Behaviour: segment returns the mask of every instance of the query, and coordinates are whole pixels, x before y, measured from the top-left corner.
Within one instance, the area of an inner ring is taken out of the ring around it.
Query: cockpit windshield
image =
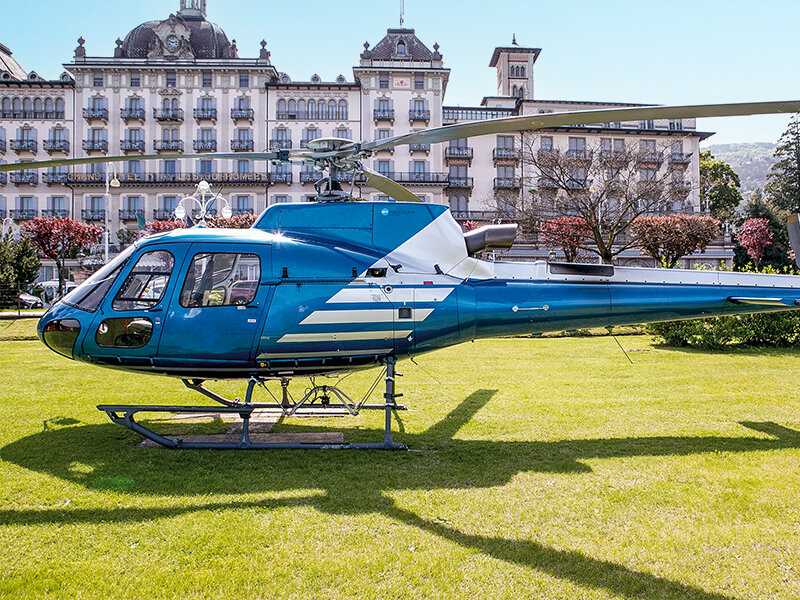
[[[64,297],[61,302],[74,307],[91,312],[95,311],[125,264],[136,249],[137,244],[132,244],[107,264],[101,268],[84,282]]]

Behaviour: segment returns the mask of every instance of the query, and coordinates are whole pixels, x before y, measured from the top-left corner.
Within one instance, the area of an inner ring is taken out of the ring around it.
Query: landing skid
[[[264,386],[265,380],[254,377],[249,378],[245,401],[227,399],[204,387],[201,380],[183,380],[186,386],[223,405],[218,407],[210,406],[113,405],[98,405],[97,409],[105,412],[114,423],[127,427],[158,444],[172,449],[360,449],[405,450],[407,446],[393,441],[391,429],[391,413],[396,410],[405,410],[404,406],[396,404],[396,399],[403,394],[395,394],[395,378],[401,374],[395,372],[395,358],[386,359],[386,367],[359,402],[355,402],[345,393],[336,386],[313,386],[299,402],[293,400],[288,390],[289,379],[281,378],[282,397],[280,401],[263,403],[251,402],[256,385]],[[323,408],[343,408],[354,416],[364,409],[381,409],[385,410],[384,435],[381,443],[321,443],[259,442],[251,439],[249,431],[250,418],[254,409],[279,408],[284,416],[293,416],[301,407],[313,405],[318,401]],[[152,412],[194,414],[238,415],[242,422],[242,432],[239,441],[200,441],[189,439],[165,437],[151,430],[135,420],[134,415],[140,412]],[[385,383],[384,404],[365,404],[367,400],[376,387],[382,376]],[[337,401],[331,404],[330,397],[335,397]]]

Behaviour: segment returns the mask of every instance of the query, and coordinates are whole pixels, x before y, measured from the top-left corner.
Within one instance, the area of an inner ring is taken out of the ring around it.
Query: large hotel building
[[[139,214],[147,220],[171,219],[177,202],[202,179],[207,179],[228,198],[234,213],[259,213],[272,203],[306,201],[313,197],[319,173],[298,166],[274,165],[248,159],[248,151],[300,147],[321,136],[371,141],[419,129],[467,121],[557,111],[633,106],[620,103],[537,99],[533,75],[540,49],[512,45],[494,48],[488,64],[497,73],[497,90],[472,107],[447,105],[445,99],[450,72],[436,43],[430,47],[417,38],[413,29],[390,29],[376,45],[365,44],[351,75],[325,81],[311,73],[301,80],[276,68],[263,40],[251,59],[216,25],[206,19],[206,0],[181,0],[178,12],[164,20],[144,22],[118,41],[111,56],[91,56],[82,38],[59,80],[49,81],[23,69],[0,43],[0,161],[11,162],[125,154],[135,159],[121,164],[0,173],[0,219],[10,218],[17,224],[37,216],[67,216],[108,226],[112,245],[120,229],[136,229]],[[443,144],[402,146],[372,156],[370,167],[404,185],[426,202],[449,204],[456,219],[489,220],[498,216],[499,198],[525,198],[537,177],[521,158],[520,135],[489,135]],[[685,168],[689,184],[676,196],[673,211],[699,211],[699,142],[710,134],[696,132],[694,119],[613,123],[543,130],[534,135],[535,146],[575,150],[623,139],[629,143],[671,145],[670,161]],[[189,159],[135,160],[141,154],[241,152],[241,159]],[[106,196],[106,171],[111,171],[121,183]],[[356,195],[382,200],[382,193],[365,187]]]

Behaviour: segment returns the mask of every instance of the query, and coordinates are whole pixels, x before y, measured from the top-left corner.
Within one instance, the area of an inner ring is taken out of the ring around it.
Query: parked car
[[[43,308],[43,303],[41,299],[37,297],[30,294],[24,292],[20,292],[18,296],[19,304],[22,308],[34,309]]]
[[[242,280],[233,284],[230,295],[230,303],[232,304],[243,305],[249,303],[255,297],[258,284],[258,280]]]
[[[55,301],[58,297],[58,280],[50,280],[43,282],[34,285],[34,287],[42,287],[48,302]],[[72,281],[64,281],[64,296],[79,285]]]

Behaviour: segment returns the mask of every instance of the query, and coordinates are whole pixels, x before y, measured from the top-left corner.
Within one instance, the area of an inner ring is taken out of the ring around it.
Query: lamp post
[[[16,237],[16,227],[14,222],[12,218],[7,217],[2,220],[2,228],[1,230],[3,239],[9,232]]]
[[[113,179],[109,180],[109,173],[106,169],[105,176],[105,196],[104,225],[105,229],[104,238],[104,263],[108,264],[109,246],[109,225],[110,187],[117,188],[121,187],[115,171]]]
[[[183,204],[188,201],[198,207],[199,211],[199,225],[205,226],[205,220],[212,204],[217,201],[221,201],[224,205],[220,211],[223,217],[227,219],[232,216],[232,210],[227,200],[218,193],[213,193],[210,185],[205,179],[198,183],[194,194],[186,196],[179,201],[174,212],[176,218],[180,220],[184,219],[187,213],[186,207]]]

